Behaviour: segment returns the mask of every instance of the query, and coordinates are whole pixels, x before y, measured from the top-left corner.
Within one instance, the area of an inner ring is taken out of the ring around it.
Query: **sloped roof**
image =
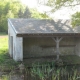
[[[11,26],[14,30],[16,32],[17,36],[22,36],[26,35],[24,36],[29,35],[44,35],[42,34],[47,35],[52,35],[57,34],[55,35],[59,34],[58,35],[62,34],[60,35],[65,34],[71,35],[74,34],[74,36],[77,32],[74,31],[70,23],[70,20],[55,20],[41,19],[8,19],[8,21],[11,25]]]

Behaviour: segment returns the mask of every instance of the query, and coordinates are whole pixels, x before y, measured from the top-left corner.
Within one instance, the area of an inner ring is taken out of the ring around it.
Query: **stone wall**
[[[55,55],[56,53],[56,45],[55,41],[51,38],[46,38],[40,37],[38,38],[34,37],[30,38],[26,37],[28,38],[23,38],[23,51],[24,57],[33,57],[46,56]],[[75,54],[75,50],[76,42],[74,37],[65,37],[61,40],[60,45],[60,51],[61,55],[64,55]]]

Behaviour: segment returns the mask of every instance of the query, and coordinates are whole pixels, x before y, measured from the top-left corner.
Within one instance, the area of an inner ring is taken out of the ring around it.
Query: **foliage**
[[[5,32],[3,31],[7,32],[7,19],[10,18],[18,17],[18,15],[17,15],[20,8],[21,7],[22,7],[21,3],[17,0],[2,0],[4,1],[0,0],[0,31],[3,32]]]
[[[49,6],[50,6],[54,9],[58,9],[64,6],[66,7],[71,6],[72,7],[73,6],[80,5],[80,0],[48,0],[43,4]],[[41,0],[37,1],[42,3],[39,3],[39,4],[43,3],[41,1]],[[44,1],[46,0],[43,0]]]
[[[43,5],[46,5],[52,7],[51,13],[52,12],[56,12],[54,11],[58,10],[63,7],[70,7],[71,8],[79,5],[80,7],[80,0],[49,0]],[[77,25],[78,26],[80,26],[80,12],[76,12],[73,16],[72,14],[72,23],[73,27]],[[41,0],[38,1],[40,2]],[[44,0],[44,1],[45,1],[46,0]],[[39,4],[40,4],[40,3],[39,2]]]
[[[31,16],[32,18],[41,19],[50,19],[50,17],[45,13],[40,13],[35,9],[30,9],[31,14],[32,12]]]
[[[78,26],[80,26],[80,12],[76,12],[73,16],[72,14],[72,23],[73,27]]]
[[[7,22],[8,24],[7,19],[10,18],[42,18],[40,19],[46,18],[50,18],[45,14],[47,13],[42,14],[38,12],[38,11],[34,9],[30,9],[24,5],[19,2],[21,1],[17,0],[2,0],[4,1],[0,0],[0,32],[6,32],[7,34],[8,29],[7,31],[8,27],[8,26]]]
[[[25,11],[23,13],[22,9],[20,9],[18,14],[19,18],[30,18],[43,19],[50,19],[50,17],[45,13],[41,13],[39,12],[35,9],[31,9],[27,7],[23,10]]]
[[[35,63],[32,65],[33,67],[31,70],[32,75],[36,76],[34,75],[40,76],[38,77],[42,80],[45,80],[50,77],[51,72],[54,70],[54,62],[51,63],[47,62],[42,64],[37,63],[37,64]]]
[[[54,66],[51,67],[51,66],[52,65],[47,63],[45,66],[44,62],[41,66],[38,62],[38,64],[34,64],[32,69],[31,70],[31,74],[35,76],[36,77],[37,75],[40,79],[41,80],[50,80],[48,79],[53,80],[75,80],[80,79],[80,74],[76,68],[75,66],[74,68],[74,66],[70,68],[71,67],[65,66],[67,67],[59,67],[57,68]],[[52,77],[52,79],[49,78]]]
[[[31,18],[31,13],[29,9],[29,8],[26,7],[25,12],[24,10],[23,18]]]
[[[6,35],[4,38],[0,38],[0,69],[2,70],[6,69],[4,70],[8,69],[10,69],[8,70],[13,69],[11,68],[15,66],[19,63],[14,61],[15,60],[10,59],[8,52],[8,37]]]

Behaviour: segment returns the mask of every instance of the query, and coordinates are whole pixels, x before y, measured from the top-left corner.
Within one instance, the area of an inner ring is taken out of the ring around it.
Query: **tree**
[[[18,13],[18,17],[21,18],[23,17],[23,12],[21,8],[20,8]]]
[[[73,27],[78,26],[80,26],[80,12],[76,12],[76,13],[72,15],[72,23]]]
[[[31,18],[31,13],[28,7],[27,6],[24,12],[23,17],[24,18]]]
[[[80,0],[48,0],[43,4],[51,7],[52,7],[52,12],[56,12],[54,11],[58,10],[63,7],[72,7],[70,8],[80,5]],[[71,17],[73,27],[77,25],[79,26],[80,24],[80,12],[76,12],[73,16],[72,14],[72,19]],[[41,0],[37,0],[40,2]],[[38,3],[40,4],[42,3]],[[46,0],[44,0],[44,1],[45,1]]]
[[[7,19],[10,18],[38,18],[42,19],[45,18],[49,18],[46,14],[46,13],[43,14],[38,12],[38,11],[34,9],[30,9],[24,5],[21,4],[19,0],[2,0],[4,1],[0,0],[0,32],[6,32],[7,34],[8,30],[8,26],[7,22],[8,24]]]
[[[46,13],[45,11],[45,13],[41,13],[39,12],[35,9],[30,9],[31,14],[31,18],[42,19],[50,19],[50,18]]]
[[[43,4],[49,6],[51,6],[54,10],[57,9],[58,9],[64,6],[66,7],[71,6],[72,7],[78,5],[80,5],[80,0],[47,0],[46,2],[44,1],[46,0],[42,0],[46,3]],[[39,3],[40,1],[39,5],[40,3],[41,5],[41,0],[38,0]]]
[[[17,17],[18,19],[18,13],[21,7],[22,8],[23,7],[21,3],[17,0],[2,0],[4,1],[0,0],[0,32],[6,32],[6,34],[8,30],[7,19],[10,18],[16,18]]]

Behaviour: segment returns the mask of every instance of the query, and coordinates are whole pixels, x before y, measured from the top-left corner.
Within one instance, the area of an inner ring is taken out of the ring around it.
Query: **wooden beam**
[[[62,37],[53,37],[55,38],[51,38],[56,42],[56,48],[57,60],[59,60],[60,51],[59,50],[59,43],[62,39]]]

